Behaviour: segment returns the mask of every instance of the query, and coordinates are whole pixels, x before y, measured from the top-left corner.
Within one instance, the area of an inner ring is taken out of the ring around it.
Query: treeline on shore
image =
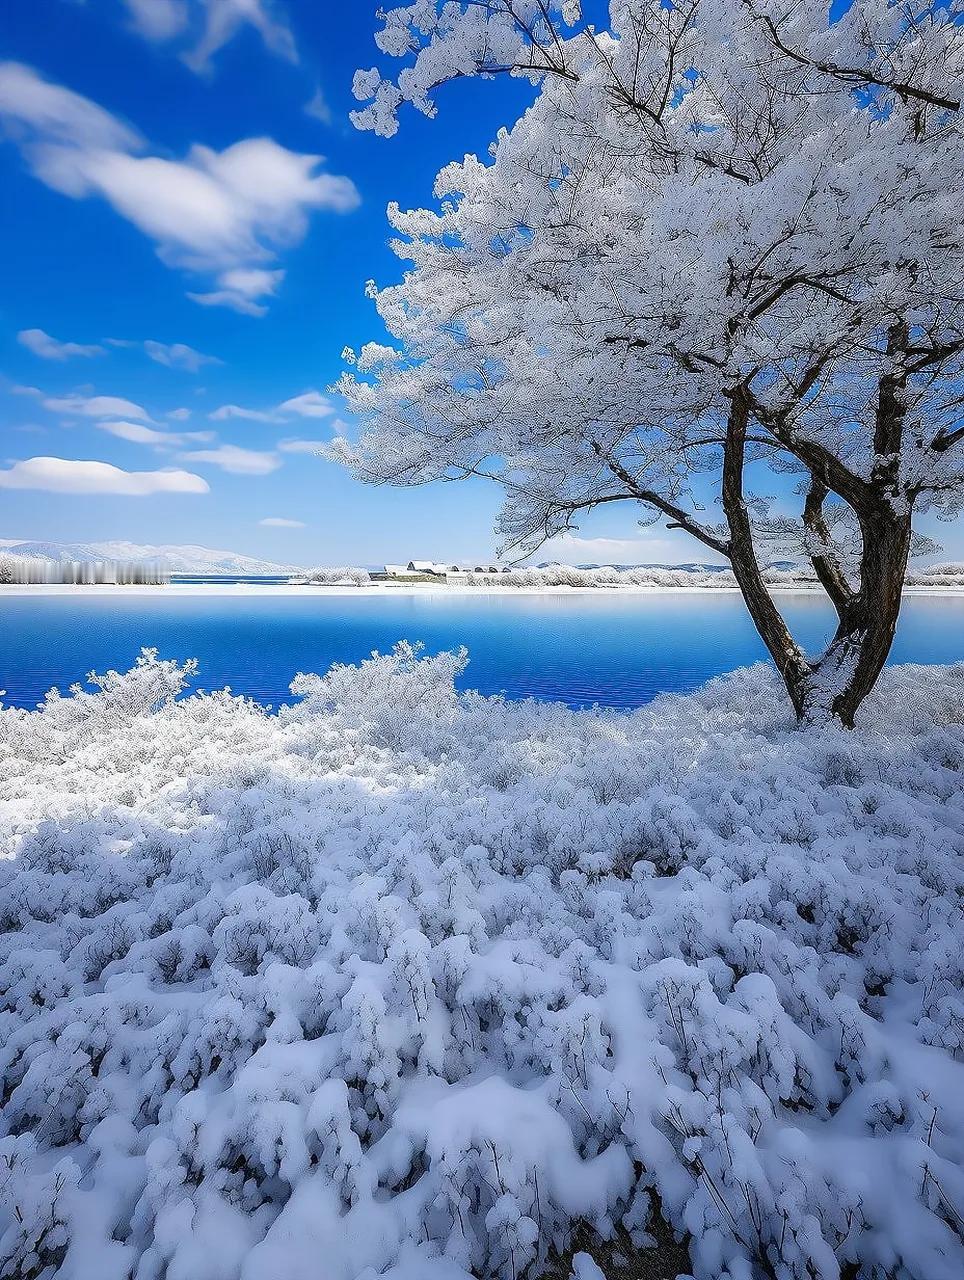
[[[437,582],[473,586],[498,586],[525,588],[554,587],[609,588],[632,587],[733,589],[738,585],[730,569],[708,570],[668,567],[641,566],[624,568],[605,566],[582,568],[564,565],[550,565],[539,567],[522,567],[497,574],[465,572],[437,576]],[[353,567],[319,567],[292,579],[293,583],[312,585],[349,585],[364,586],[376,581],[412,581]],[[944,563],[912,571],[907,574],[905,585],[913,587],[964,587],[964,563]],[[811,568],[767,569],[764,575],[769,586],[789,588],[817,586],[817,579]]]
[[[35,557],[0,555],[0,585],[34,585],[39,584],[62,585],[155,585],[169,582],[169,574],[157,563],[115,561],[56,561]]]

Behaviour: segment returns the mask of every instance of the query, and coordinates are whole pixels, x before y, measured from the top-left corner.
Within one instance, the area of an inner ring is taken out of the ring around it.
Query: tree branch
[[[805,502],[803,514],[803,522],[807,530],[820,545],[821,551],[810,550],[809,555],[818,579],[830,598],[839,618],[854,600],[854,593],[839,561],[833,550],[829,530],[824,516],[823,507],[829,491],[823,484],[812,478]]]
[[[944,97],[904,81],[877,75],[867,69],[855,67],[843,67],[813,58],[790,47],[783,42],[776,24],[769,15],[756,11],[752,0],[743,0],[752,17],[766,27],[776,48],[793,61],[845,82],[865,86],[875,86],[891,91],[904,101],[913,100],[942,109],[957,112],[961,105],[958,100]]]
[[[944,431],[940,432],[931,443],[931,448],[937,452],[945,452],[957,443],[964,439],[964,426],[962,426],[951,432]]]
[[[614,476],[620,480],[637,500],[654,507],[675,522],[675,527],[679,527],[726,558],[730,557],[730,544],[702,525],[684,510],[655,492],[640,486],[630,472],[617,460],[607,455],[601,444],[593,440],[592,449]]]

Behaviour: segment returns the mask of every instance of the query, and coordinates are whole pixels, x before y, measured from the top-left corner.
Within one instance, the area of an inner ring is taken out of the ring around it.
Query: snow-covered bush
[[[371,580],[371,576],[367,570],[354,567],[320,567],[309,571],[293,581],[315,585],[368,585]]]
[[[729,568],[709,569],[669,566],[605,566],[579,567],[560,564],[524,566],[495,574],[486,572],[460,571],[453,581],[460,585],[530,589],[567,587],[605,589],[609,588],[648,587],[662,589],[737,589],[736,579]],[[943,564],[909,571],[906,577],[906,585],[916,587],[964,587],[964,565]],[[291,582],[298,584],[367,586],[373,581],[367,569],[328,567],[311,570]],[[819,584],[811,567],[803,565],[791,568],[767,568],[762,572],[767,585],[777,589],[814,588]]]
[[[465,654],[426,657],[403,645],[392,654],[296,681],[303,702],[276,715],[228,694],[177,696],[193,672],[145,653],[135,669],[32,711],[0,710],[0,1274],[22,1280],[317,1280],[449,1280],[530,1278],[577,1225],[607,1236],[620,1227],[644,1241],[654,1202],[689,1245],[697,1280],[958,1280],[964,1272],[964,968],[964,668],[889,668],[854,730],[797,731],[776,676],[762,665],[625,715],[488,699],[452,687]],[[575,1274],[595,1274],[584,1254]]]
[[[924,585],[934,585],[944,587],[964,587],[964,564],[952,562],[933,565],[916,571],[908,575],[908,581],[915,584]]]
[[[592,588],[643,587],[668,588],[736,588],[736,582],[730,570],[706,571],[672,567],[644,566],[628,568],[609,566],[578,567],[558,564],[517,568],[497,575],[467,573],[464,579],[469,585],[528,588],[552,588],[559,587]],[[803,570],[788,577],[793,583],[813,582]]]

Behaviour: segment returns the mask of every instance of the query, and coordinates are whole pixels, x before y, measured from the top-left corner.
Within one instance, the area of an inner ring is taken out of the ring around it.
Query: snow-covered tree
[[[410,264],[401,284],[370,292],[395,343],[365,345],[339,385],[364,426],[358,441],[337,441],[334,451],[366,481],[402,484],[483,474],[500,480],[508,494],[499,526],[505,546],[525,554],[603,504],[632,501],[727,559],[801,719],[837,718],[847,725],[878,677],[892,644],[916,514],[955,515],[964,501],[964,240],[959,209],[964,177],[964,35],[957,2],[936,6],[862,0],[828,27],[824,0],[779,7],[769,0],[612,0],[606,32],[588,25],[577,0],[422,0],[386,11],[377,41],[383,53],[407,60],[396,82],[373,70],[355,75],[356,125],[391,136],[405,102],[433,116],[437,89],[456,77],[516,74],[534,82],[534,103],[511,128],[500,131],[486,162],[471,155],[438,174],[435,210],[389,210],[396,253]],[[793,639],[762,578],[762,550],[794,543],[807,554],[839,617],[837,631],[823,656],[809,658]],[[765,498],[776,471],[798,476],[801,514],[791,521]]]

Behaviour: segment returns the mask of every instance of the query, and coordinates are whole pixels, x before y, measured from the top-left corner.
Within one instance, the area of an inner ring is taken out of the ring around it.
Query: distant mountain
[[[698,562],[687,562],[675,564],[668,564],[660,562],[638,562],[601,565],[597,563],[586,563],[575,566],[580,569],[589,570],[605,567],[623,571],[634,569],[653,569],[680,570],[696,573],[721,573],[730,571],[730,565]],[[766,568],[771,570],[790,571],[801,567],[798,562],[787,560],[767,562]],[[550,561],[537,566],[541,568],[551,567]]]
[[[704,573],[723,572],[729,569],[729,565],[694,562],[675,564],[668,564],[660,562],[635,562],[633,563],[583,563],[574,567],[583,570],[590,570],[602,568],[610,568],[622,571],[633,569],[683,570],[696,573]],[[543,568],[555,567],[556,562],[542,562],[536,567]]]
[[[161,564],[169,573],[208,575],[272,575],[297,572],[300,566],[284,565],[232,552],[193,545],[147,545],[121,541],[70,543],[0,539],[0,549],[5,554],[60,562],[117,561],[121,562]]]

